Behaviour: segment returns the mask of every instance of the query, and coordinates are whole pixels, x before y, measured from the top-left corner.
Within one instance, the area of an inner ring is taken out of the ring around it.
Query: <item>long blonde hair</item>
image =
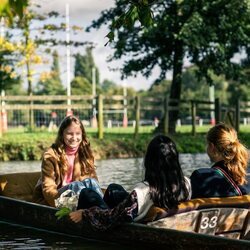
[[[213,143],[218,152],[223,159],[225,166],[231,174],[236,183],[241,185],[246,183],[246,174],[249,156],[248,151],[244,145],[238,140],[237,133],[233,128],[223,123],[219,123],[210,129],[207,134],[207,141]]]
[[[89,173],[93,171],[95,167],[94,164],[94,159],[92,151],[90,147],[90,143],[87,139],[86,133],[84,127],[82,123],[76,116],[71,115],[64,118],[60,125],[57,136],[55,142],[52,146],[57,152],[59,158],[62,165],[62,171],[64,175],[67,171],[68,167],[67,158],[66,160],[65,145],[63,135],[64,130],[68,127],[73,123],[79,125],[82,132],[82,140],[79,146],[78,151],[79,159],[82,167],[81,172],[82,170],[82,174],[85,173]]]

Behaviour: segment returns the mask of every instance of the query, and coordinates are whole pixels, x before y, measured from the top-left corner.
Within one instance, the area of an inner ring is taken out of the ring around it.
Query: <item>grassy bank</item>
[[[87,134],[96,159],[116,158],[139,157],[143,156],[148,143],[153,138],[153,127],[141,127],[139,136],[135,139],[133,135],[133,128],[114,128],[105,130],[104,139],[102,140],[97,139],[97,131],[94,129],[87,129]],[[13,131],[4,134],[0,141],[0,161],[21,160],[40,160],[43,151],[53,143],[56,136],[56,132],[48,132],[42,130],[31,133]],[[197,127],[197,136],[191,136],[191,126],[181,126],[183,127],[178,127],[176,135],[172,136],[172,139],[176,142],[178,149],[181,153],[198,153],[205,152],[205,135],[210,126]],[[239,135],[240,140],[250,149],[250,126],[242,126]]]

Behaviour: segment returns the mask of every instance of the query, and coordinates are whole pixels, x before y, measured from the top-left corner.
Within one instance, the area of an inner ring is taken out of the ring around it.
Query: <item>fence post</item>
[[[169,103],[169,98],[167,97],[165,97],[164,102],[164,118],[163,127],[164,125],[163,131],[165,135],[167,135],[169,131],[169,105],[168,107]]]
[[[235,129],[238,133],[240,129],[240,99],[237,99],[235,109]]]
[[[192,120],[192,135],[195,136],[196,134],[196,102],[192,100],[191,102],[191,106]]]
[[[136,96],[135,99],[135,105],[136,113],[135,122],[136,120],[134,135],[135,139],[138,136],[139,132],[140,115],[140,100],[139,96]]]
[[[98,137],[99,139],[103,139],[103,99],[102,95],[99,95],[98,98]]]
[[[220,122],[221,120],[221,107],[220,100],[221,99],[217,98],[215,100],[215,120],[216,124]]]

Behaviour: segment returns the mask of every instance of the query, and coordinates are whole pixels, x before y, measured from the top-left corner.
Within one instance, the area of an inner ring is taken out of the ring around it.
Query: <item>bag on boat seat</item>
[[[4,174],[0,175],[0,195],[9,197],[23,200],[27,201],[31,201],[34,188],[39,178],[40,178],[41,172],[28,172],[26,173],[18,173]]]
[[[161,208],[154,206],[151,207],[147,214],[143,219],[143,223],[151,222],[162,218],[171,216],[175,214],[183,213],[195,210],[199,210],[208,208],[229,207],[246,208],[250,209],[250,195],[244,195],[242,196],[225,197],[207,198],[198,198],[183,202],[180,203],[177,209],[173,209],[169,210]]]

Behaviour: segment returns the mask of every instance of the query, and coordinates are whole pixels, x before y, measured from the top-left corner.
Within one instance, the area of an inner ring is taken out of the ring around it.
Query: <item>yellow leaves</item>
[[[13,67],[12,67],[9,65],[1,65],[0,67],[0,71],[1,71],[7,74],[8,76],[9,74],[9,77],[13,79],[17,77],[17,75],[14,71]]]
[[[17,63],[17,67],[21,67],[21,66],[25,65],[26,61],[24,58],[23,60],[22,60]]]
[[[8,41],[3,37],[0,37],[0,51],[8,51],[9,53],[14,52],[21,52],[24,56],[23,60],[19,61],[17,64],[18,66],[22,66],[23,65],[28,61],[31,63],[37,64],[41,64],[43,62],[42,57],[36,54],[36,49],[37,47],[35,43],[31,40],[28,41],[27,44],[17,43],[12,43]]]
[[[31,62],[35,64],[41,64],[42,62],[42,57],[38,55],[33,55],[32,59],[31,57]]]
[[[10,9],[9,8],[9,0],[1,0],[0,3],[0,16],[5,16],[2,14],[6,13],[9,13]]]
[[[72,28],[72,30],[77,31],[82,31],[83,29],[83,28],[79,26],[74,25],[70,28]]]
[[[36,54],[36,49],[37,47],[35,43],[31,40],[29,40],[26,45],[24,44],[18,44],[18,48],[22,55],[24,56],[22,60],[17,63],[18,66],[21,66],[27,63],[27,62],[35,64],[41,64],[43,62],[42,57]]]
[[[0,68],[0,70],[8,74],[12,71],[12,67],[8,65],[2,65]]]
[[[28,0],[24,0],[20,1],[16,0],[13,1],[9,0],[0,0],[0,16],[5,16],[7,17],[9,22],[12,23],[14,17],[17,16],[21,19],[23,16],[25,8],[28,6]]]
[[[52,78],[52,72],[42,72],[40,75],[40,81],[43,82],[44,82]]]
[[[42,82],[46,82],[48,80],[52,79],[53,77],[57,77],[58,75],[58,73],[54,71],[49,71],[51,72],[42,72],[40,75],[40,79],[38,79]]]
[[[12,52],[16,50],[17,48],[17,46],[13,43],[10,42],[5,39],[3,38],[5,37],[0,37],[0,51],[7,51]]]
[[[16,78],[17,76],[16,72],[11,72],[10,77],[12,79]]]
[[[29,57],[34,53],[35,53],[36,48],[36,44],[31,40],[28,40],[27,44],[25,45],[27,46],[23,46],[24,50],[23,50],[25,53],[27,57]]]

